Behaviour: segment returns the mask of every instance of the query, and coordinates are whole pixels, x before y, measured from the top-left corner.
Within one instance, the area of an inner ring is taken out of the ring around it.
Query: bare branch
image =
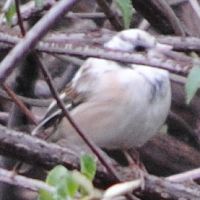
[[[7,77],[14,69],[19,61],[30,52],[30,50],[34,48],[39,40],[46,34],[50,27],[52,27],[55,22],[79,0],[71,0],[67,1],[65,0],[61,0],[39,21],[37,23],[26,35],[23,40],[15,46],[12,50],[3,60],[0,65],[0,77],[1,83],[4,82]]]
[[[49,168],[54,166],[58,164],[62,164],[70,168],[76,167],[77,168],[78,167],[77,163],[78,159],[78,157],[75,152],[62,148],[59,146],[55,144],[49,144],[46,142],[37,138],[29,136],[29,135],[21,132],[17,132],[10,129],[8,129],[0,125],[0,139],[1,143],[0,148],[0,154],[10,156],[23,161],[28,162],[31,164],[45,166]]]
[[[103,11],[114,28],[118,31],[122,30],[122,26],[114,13],[111,9],[107,2],[104,0],[96,0],[100,7],[100,9],[101,7]]]
[[[19,0],[15,0],[15,5],[18,21],[18,22],[21,32],[22,36],[25,36],[26,32],[24,27],[22,17],[20,11],[20,9]]]
[[[122,62],[127,63],[132,63],[152,66],[165,69],[178,74],[183,74],[183,75],[187,74],[192,67],[194,62],[199,63],[199,61],[197,61],[188,56],[174,52],[166,52],[162,57],[147,56],[143,54],[139,53],[125,53],[117,51],[106,50],[96,46],[88,44],[82,44],[84,43],[79,44],[71,42],[57,42],[59,43],[51,42],[40,42],[36,48],[36,49],[43,52],[56,54],[69,55],[95,57],[113,60]],[[190,43],[189,41],[191,38],[189,37],[184,39],[180,37],[178,38],[174,37],[170,37],[166,42],[165,38],[161,37],[160,42],[174,46],[175,49],[179,49],[179,45],[187,49],[195,50],[194,48],[200,52],[200,39],[195,38],[194,42]],[[13,45],[20,41],[19,37],[14,37],[4,33],[2,35],[0,32],[0,41],[5,42]],[[186,41],[187,43],[185,46],[182,40]],[[63,39],[66,40],[67,38]]]
[[[22,101],[28,105],[32,106],[41,107],[48,107],[52,101],[51,99],[35,99],[22,96],[18,95],[16,96]],[[12,100],[0,87],[0,97],[10,101],[12,101]]]
[[[15,172],[6,170],[1,168],[0,169],[0,182],[8,183],[9,184],[22,187],[28,189],[32,191],[38,191],[39,189],[43,189],[49,192],[52,192],[52,194],[55,190],[52,186],[48,185],[42,181],[37,180],[29,178],[27,178],[23,176],[15,174]]]
[[[28,118],[33,124],[37,125],[37,121],[32,113],[24,104],[16,95],[6,84],[2,84],[2,86],[4,89],[13,100],[15,103],[20,109]]]

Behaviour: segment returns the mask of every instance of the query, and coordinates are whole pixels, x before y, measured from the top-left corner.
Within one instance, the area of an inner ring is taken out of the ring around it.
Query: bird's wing
[[[90,66],[91,68],[90,62],[86,61],[83,65],[79,71],[75,76],[71,83],[67,85],[64,91],[60,96],[60,99],[64,102],[66,110],[70,110],[72,109],[79,104],[85,101],[92,92],[93,88],[95,87],[97,78],[96,79],[95,74],[90,73]],[[31,134],[33,135],[37,135],[40,131],[40,130],[48,128],[53,125],[54,125],[58,118],[60,119],[62,116],[62,112],[57,103],[54,99],[53,101],[48,108],[46,113],[43,118],[37,126],[32,130]]]
[[[57,120],[62,118],[62,111],[57,104],[58,103],[54,100],[50,105],[45,115],[38,125],[34,128],[31,134],[33,135],[37,135],[42,129],[46,129],[54,125]],[[74,107],[81,103],[84,99],[83,95],[78,94],[68,85],[65,90],[60,96],[60,99],[64,102],[65,108],[65,109],[70,110]]]

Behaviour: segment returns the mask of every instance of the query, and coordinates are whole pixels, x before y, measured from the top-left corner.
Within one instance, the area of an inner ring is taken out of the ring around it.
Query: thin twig
[[[99,5],[102,9],[105,14],[110,22],[114,28],[118,31],[122,30],[122,26],[116,16],[110,8],[110,7],[106,1],[104,0],[96,0]]]
[[[28,118],[32,123],[36,125],[38,124],[37,121],[31,112],[24,104],[15,94],[6,84],[2,84],[3,89],[4,89],[13,100],[20,109]]]
[[[66,111],[64,103],[60,100],[59,95],[56,90],[53,84],[52,78],[47,70],[44,65],[40,65],[40,68],[48,84],[52,94],[55,99],[56,99],[57,103],[57,104],[62,111],[64,115],[68,120],[79,135],[90,148],[93,152],[98,158],[99,160],[108,171],[109,172],[112,174],[115,179],[119,181],[119,179],[114,170],[103,157],[101,153],[94,143],[87,137],[77,125],[71,117],[67,110]]]
[[[182,36],[186,36],[186,35],[180,21],[177,17],[173,10],[168,3],[164,0],[157,0],[155,1],[155,0],[151,2],[155,2],[155,4],[157,4],[160,9],[166,16],[171,24],[171,25],[173,28],[176,35]]]
[[[102,12],[98,12],[92,13],[94,12],[88,13],[82,13],[74,12],[70,12],[64,17],[66,18],[70,18],[74,19],[72,18],[77,19],[77,18],[82,19],[105,19],[106,17],[104,13]]]
[[[40,15],[41,13],[45,11],[50,9],[58,0],[45,0],[44,2],[43,0],[43,5],[40,7],[35,6],[35,2],[33,1],[28,1],[25,5],[24,3],[21,7],[20,5],[21,14],[23,21],[31,19],[32,17]],[[17,24],[18,22],[18,20],[16,16],[13,16],[12,18],[12,22],[11,22],[13,26]]]
[[[20,11],[19,0],[15,0],[15,5],[18,21],[18,22],[21,32],[22,36],[25,36],[26,33],[23,23]]]
[[[28,105],[32,106],[41,107],[48,107],[52,101],[51,99],[35,99],[22,96],[18,95],[16,95],[18,99],[19,99]],[[13,101],[11,97],[10,99],[10,96],[7,95],[5,91],[3,91],[0,87],[0,97],[5,99],[9,101]]]

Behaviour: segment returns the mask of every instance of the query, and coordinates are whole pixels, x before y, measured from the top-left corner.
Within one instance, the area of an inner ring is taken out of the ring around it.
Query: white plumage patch
[[[170,86],[169,75],[167,71],[141,65],[127,65],[113,61],[102,59],[90,58],[85,61],[71,82],[71,90],[75,93],[75,97],[80,96],[84,96],[84,101],[70,111],[72,117],[82,131],[101,147],[112,149],[120,148],[121,149],[126,149],[134,147],[138,147],[142,145],[155,135],[164,122],[168,114],[171,101],[171,90]],[[137,46],[141,46],[147,50],[154,49],[169,50],[169,46],[158,43],[152,35],[140,30],[133,29],[122,31],[103,46],[112,50],[133,51]],[[74,129],[66,119],[63,119],[55,133],[52,139],[63,145],[67,143],[75,143],[79,145],[82,142]]]

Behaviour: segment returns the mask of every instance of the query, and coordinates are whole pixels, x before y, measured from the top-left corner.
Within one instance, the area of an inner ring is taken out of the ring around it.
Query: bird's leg
[[[132,149],[130,150],[126,150],[124,151],[124,155],[125,155],[127,160],[129,164],[129,166],[131,166],[136,167],[145,172],[147,172],[147,171],[143,163],[141,162],[139,153],[136,149]]]
[[[142,181],[141,188],[142,189],[144,188],[145,184],[144,178],[146,173],[147,173],[147,171],[143,163],[141,162],[139,153],[136,149],[132,149],[130,150],[125,150],[124,153],[129,164],[129,166],[134,167],[132,168],[137,168],[139,173],[138,175]]]

